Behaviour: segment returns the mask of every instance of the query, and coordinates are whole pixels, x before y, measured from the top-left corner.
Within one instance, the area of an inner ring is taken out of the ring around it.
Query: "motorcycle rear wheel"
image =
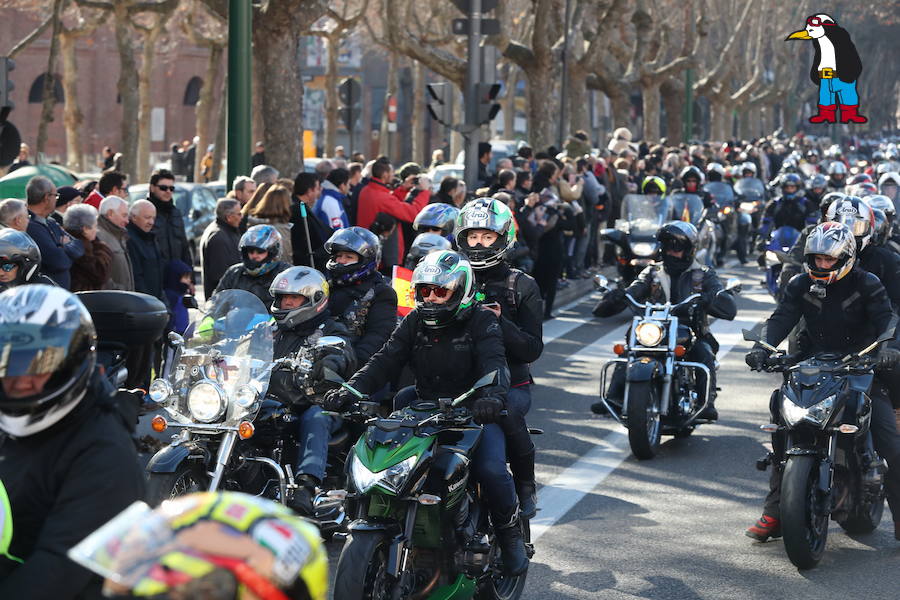
[[[333,600],[382,600],[391,597],[389,586],[389,577],[386,571],[388,556],[387,542],[384,534],[376,531],[355,531],[348,537],[339,557],[335,575]]]
[[[785,548],[791,562],[799,569],[809,569],[815,567],[823,556],[827,540],[829,519],[829,512],[820,510],[822,502],[818,498],[819,461],[815,456],[789,456],[782,477],[782,496],[780,505],[782,533]]]
[[[196,492],[206,491],[208,487],[208,478],[198,466],[189,462],[183,463],[172,473],[149,473],[147,484],[147,491],[146,496],[148,504],[155,507],[167,500]]]
[[[659,449],[661,438],[660,410],[656,396],[655,386],[649,382],[633,382],[629,384],[627,403],[627,423],[630,446],[635,457],[641,460],[653,459]]]

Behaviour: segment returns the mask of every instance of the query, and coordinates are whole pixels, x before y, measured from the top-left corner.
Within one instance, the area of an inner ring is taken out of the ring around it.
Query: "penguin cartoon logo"
[[[815,52],[809,77],[819,86],[818,103],[818,114],[809,118],[809,123],[835,123],[839,119],[841,123],[866,123],[868,118],[859,114],[859,100],[857,92],[857,81],[862,71],[862,64],[856,48],[847,30],[839,26],[831,16],[821,13],[807,17],[805,29],[791,33],[785,40],[812,40]]]

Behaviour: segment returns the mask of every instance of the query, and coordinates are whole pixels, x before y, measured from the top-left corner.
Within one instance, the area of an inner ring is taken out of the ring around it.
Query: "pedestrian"
[[[322,185],[322,192],[313,209],[318,219],[323,223],[327,225],[334,231],[344,228],[349,227],[349,220],[344,208],[345,200],[349,191],[349,170],[342,168],[335,168],[328,175]]]
[[[52,279],[63,288],[69,289],[71,281],[70,275],[71,263],[85,252],[81,241],[73,239],[64,232],[57,222],[49,217],[55,208],[57,194],[55,185],[45,176],[35,176],[27,183],[26,192],[30,219],[26,232],[37,244],[41,252],[43,273]]]
[[[172,143],[170,150],[170,169],[175,176],[184,176],[185,174],[184,156],[180,146],[176,143]]]
[[[235,178],[232,187],[234,194],[234,198],[239,202],[241,207],[247,204],[257,190],[257,184],[253,179],[244,175],[240,175]]]
[[[266,165],[265,149],[263,141],[257,141],[255,145],[255,150],[251,157],[251,167],[254,168],[261,166]]]
[[[72,207],[66,211],[64,219],[64,228],[73,238],[81,241],[84,248],[84,254],[73,262],[71,269],[71,292],[102,290],[109,278],[111,270],[112,252],[110,248],[97,238],[99,212],[91,206],[80,204]]]
[[[164,290],[171,312],[171,318],[168,329],[182,335],[189,325],[189,313],[182,300],[185,295],[193,295],[192,268],[181,260],[172,260],[167,263],[164,270]]]
[[[200,141],[199,136],[195,136],[185,151],[184,155],[186,182],[194,182],[195,172],[195,163],[196,159],[197,145]]]
[[[241,261],[239,243],[241,234],[239,228],[242,219],[241,206],[238,200],[225,198],[218,200],[216,208],[216,219],[208,225],[201,237],[200,244],[200,259],[204,293],[204,298],[209,298],[228,267]]]
[[[214,144],[210,144],[207,148],[206,152],[202,158],[200,166],[201,170],[201,176],[205,184],[212,180],[213,174],[214,158],[213,154],[214,150]]]
[[[117,196],[109,195],[101,202],[99,211],[97,239],[106,245],[110,250],[112,258],[109,275],[102,289],[134,291],[135,287],[133,271],[128,249],[128,233],[126,228],[129,222],[128,205],[123,199]]]
[[[191,251],[185,229],[183,216],[173,200],[175,189],[175,177],[170,171],[163,169],[158,169],[151,174],[147,199],[156,207],[156,216],[153,231],[164,264],[170,260],[177,259],[192,265]]]
[[[300,172],[294,182],[293,195],[295,199],[291,205],[291,239],[293,264],[311,266],[323,273],[326,269],[328,255],[324,248],[324,244],[331,235],[333,231],[318,219],[313,210],[321,192],[321,186],[315,174]],[[305,219],[301,212],[301,204],[305,206]],[[312,250],[312,265],[309,251]]]
[[[135,291],[151,295],[165,302],[165,296],[163,292],[163,272],[164,264],[162,256],[156,242],[156,236],[154,224],[157,217],[157,211],[155,206],[152,202],[145,200],[138,200],[129,209],[129,222],[127,226],[128,236],[128,250],[133,269],[135,287]]]
[[[98,165],[100,166],[102,171],[107,171],[113,168],[114,164],[114,152],[110,146],[104,146],[102,153],[102,158]]]
[[[128,188],[127,181],[127,176],[123,173],[116,171],[111,171],[103,174],[94,189],[85,198],[84,203],[88,204],[99,210],[100,203],[107,195],[114,195],[123,198],[127,198],[127,192]]]
[[[28,159],[30,150],[29,146],[24,142],[20,144],[19,153],[17,157],[9,167],[7,173],[11,173],[20,168],[31,165]]]
[[[51,216],[59,225],[63,226],[64,215],[69,207],[77,203],[81,203],[81,192],[72,186],[65,186],[57,188],[57,193],[56,206]]]
[[[247,215],[247,224],[251,227],[255,225],[270,225],[276,229],[282,238],[280,254],[272,258],[278,261],[283,261],[289,263],[293,260],[293,254],[291,234],[292,230],[291,219],[291,190],[280,183],[276,183],[268,188],[258,203],[243,212]]]
[[[21,200],[12,198],[8,198],[0,202],[0,226],[17,230],[23,233],[27,231],[29,220],[27,204]]]
[[[334,163],[327,159],[323,159],[317,163],[314,169],[316,175],[320,183],[320,184],[324,182],[329,174],[335,167]]]
[[[490,186],[493,182],[494,175],[490,173],[488,167],[492,157],[492,148],[490,143],[486,142],[479,142],[478,147],[478,171],[475,188],[478,189]]]
[[[256,182],[257,186],[260,186],[265,183],[274,184],[280,175],[278,170],[268,165],[262,164],[263,165],[258,165],[252,169],[250,177]]]
[[[428,169],[434,169],[439,166],[443,165],[445,162],[444,153],[442,149],[435,149],[432,153],[432,159]]]
[[[348,169],[350,174],[350,190],[346,198],[345,209],[351,224],[357,224],[358,201],[360,192],[368,182],[367,178],[364,174],[364,164],[357,162],[353,162],[348,165]]]

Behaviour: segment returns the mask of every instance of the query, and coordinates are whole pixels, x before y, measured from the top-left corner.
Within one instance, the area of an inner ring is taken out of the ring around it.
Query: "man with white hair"
[[[258,186],[267,183],[274,184],[279,176],[279,171],[271,166],[262,164],[255,167],[253,169],[250,176],[253,181],[255,181]]]
[[[11,198],[0,201],[0,224],[4,227],[14,229],[24,233],[26,232],[29,221],[27,206],[23,200]]]
[[[104,287],[106,289],[131,291],[135,290],[133,271],[128,252],[128,234],[126,228],[129,221],[128,206],[125,200],[117,196],[111,195],[106,197],[100,202],[99,211],[97,238],[109,247],[113,255],[110,271],[110,275]]]
[[[163,291],[163,273],[164,266],[161,254],[157,245],[153,228],[156,218],[156,206],[148,200],[137,200],[131,207],[129,211],[129,222],[127,226],[128,236],[128,251],[133,271],[135,291],[148,294],[156,297],[165,302],[165,295]]]

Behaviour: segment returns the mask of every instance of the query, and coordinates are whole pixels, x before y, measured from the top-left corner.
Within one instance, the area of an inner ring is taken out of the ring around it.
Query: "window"
[[[45,82],[45,74],[41,73],[33,82],[29,91],[28,102],[32,104],[39,104],[43,102],[43,93]],[[65,103],[64,94],[60,75],[55,73],[53,77],[54,85],[54,89],[55,103]]]
[[[187,106],[195,106],[199,103],[200,93],[203,85],[203,81],[200,77],[194,76],[189,81],[186,87],[184,95],[183,104]]]

